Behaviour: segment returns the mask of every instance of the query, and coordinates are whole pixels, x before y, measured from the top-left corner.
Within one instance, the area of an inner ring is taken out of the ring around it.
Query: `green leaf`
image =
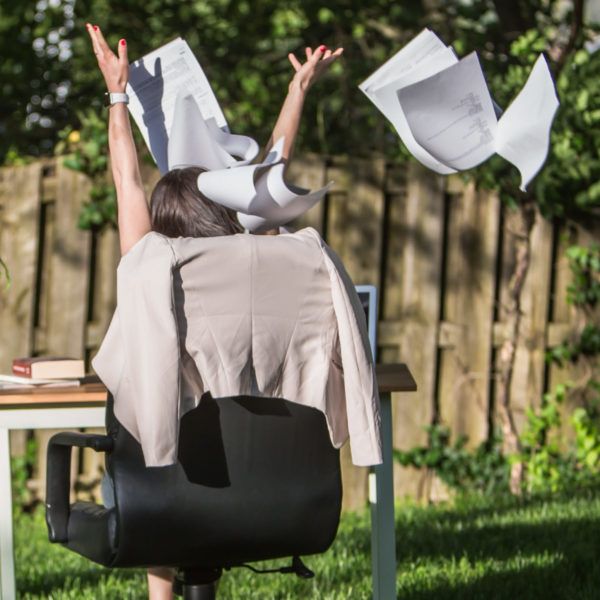
[[[63,165],[68,168],[80,172],[84,172],[84,166],[83,161],[78,158],[74,156],[64,158]]]

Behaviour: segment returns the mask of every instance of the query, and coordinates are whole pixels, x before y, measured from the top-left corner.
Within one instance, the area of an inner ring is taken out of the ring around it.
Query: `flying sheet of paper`
[[[457,62],[457,58],[452,48],[446,46],[435,33],[428,29],[424,29],[404,47],[358,86],[379,109],[394,126],[409,151],[426,166],[442,174],[455,173],[455,169],[441,163],[416,141],[409,127],[397,97],[397,90],[428,77]]]
[[[176,98],[174,115],[169,134],[167,154],[168,160],[168,170],[197,166],[208,170],[228,168],[249,164],[257,155],[260,150],[257,142],[250,137],[231,134],[222,130],[217,126],[214,118],[205,120],[193,96],[185,92],[180,92]],[[242,159],[237,161],[236,156]]]
[[[183,90],[193,96],[205,120],[214,119],[217,127],[227,129],[227,122],[208,80],[185,40],[178,38],[130,64],[130,77],[127,89],[130,98],[129,109],[141,132],[161,172],[165,173],[168,169],[167,149],[168,141],[168,132],[173,120],[177,95]]]
[[[418,143],[414,136],[408,123],[402,106],[399,102],[397,92],[398,90],[437,73],[446,68],[457,63],[457,58],[451,49],[445,48],[419,63],[418,68],[412,69],[403,73],[396,79],[372,91],[370,97],[376,105],[394,126],[405,146],[422,164],[435,171],[442,174],[448,174],[456,171],[448,165],[443,164]]]
[[[234,169],[209,171],[201,174],[198,179],[199,190],[207,197],[220,204],[238,212],[238,219],[244,228],[253,231],[268,229],[288,222],[299,216],[319,201],[329,189],[331,183],[321,189],[311,193],[307,190],[290,186],[283,181],[285,165],[281,164],[284,138],[278,140],[262,163],[238,167]]]
[[[495,152],[495,137],[497,121],[487,86],[476,54],[472,53],[457,63],[421,81],[398,90],[397,94],[408,124],[416,141],[441,163],[457,170],[465,170],[480,164]]]
[[[521,174],[521,189],[523,190],[544,164],[548,153],[550,132],[553,119],[559,104],[551,74],[544,57],[540,54],[525,85],[519,94],[508,107],[499,122],[496,143],[496,152],[517,167]]]
[[[475,53],[459,61],[451,50],[430,30],[424,30],[362,83],[359,87],[391,122],[409,151],[424,165],[441,174],[472,168],[496,152],[517,167],[521,174],[521,189],[525,188],[544,163],[548,151],[550,130],[558,102],[550,73],[544,58],[541,54],[524,88],[498,122],[502,112],[490,96],[481,67]]]
[[[397,79],[406,73],[415,69],[438,53],[444,51],[447,47],[433,31],[425,28],[415,37],[358,86],[369,98],[373,91]]]
[[[238,218],[243,226],[252,231],[269,228],[287,223],[306,211],[325,195],[329,186],[312,193],[286,184],[283,179],[285,167],[282,163],[283,139],[279,140],[262,163],[255,165],[248,165],[258,154],[259,146],[252,138],[231,134],[217,100],[202,69],[185,41],[179,38],[130,64],[130,82],[127,89],[130,96],[129,108],[162,174],[172,169],[198,166],[208,170],[198,178],[198,187],[207,198],[238,211]]]

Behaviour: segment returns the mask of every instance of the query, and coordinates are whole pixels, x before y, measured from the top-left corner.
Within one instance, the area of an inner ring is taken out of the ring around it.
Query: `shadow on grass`
[[[519,552],[523,554],[535,554],[548,550],[566,555],[595,551],[600,535],[600,522],[588,518],[559,520],[552,523],[475,526],[464,525],[461,531],[451,528],[422,526],[398,532],[397,543],[397,556],[399,560],[415,556],[442,557],[461,555],[465,552],[478,556],[504,560]],[[586,544],[586,539],[594,540],[594,544]]]
[[[525,501],[512,499],[469,508],[397,511],[396,543],[398,571],[399,598],[415,600],[467,598],[506,599],[597,598],[600,587],[600,570],[595,568],[600,560],[600,550],[597,541],[600,537],[600,504],[590,501],[599,494],[592,490],[577,498],[541,497]],[[413,572],[421,565],[427,565],[428,573],[419,579]]]
[[[523,554],[534,554],[549,550],[566,555],[596,553],[597,541],[600,537],[600,506],[593,515],[560,514],[561,500],[540,499],[539,502],[480,510],[460,512],[433,512],[423,513],[415,520],[403,518],[402,513],[398,516],[396,524],[397,556],[399,560],[414,557],[449,557],[467,554],[504,560],[519,552]]]
[[[19,594],[30,595],[34,597],[43,597],[51,591],[65,591],[71,589],[77,589],[81,590],[99,588],[110,578],[113,582],[137,581],[141,585],[145,584],[144,578],[140,575],[140,570],[130,569],[109,569],[95,565],[91,562],[85,562],[78,568],[64,568],[57,564],[56,569],[48,569],[41,578],[34,578],[18,581]]]
[[[420,589],[411,589],[412,586],[403,586],[401,581],[398,590],[398,598],[405,600],[469,600],[473,599],[492,600],[516,599],[531,600],[537,599],[550,600],[594,600],[598,598],[598,590],[592,581],[576,581],[565,565],[549,565],[545,567],[537,566],[523,567],[516,571],[509,570],[502,572],[488,574],[474,581],[457,583],[447,579],[435,583],[426,590]]]
[[[596,541],[600,538],[600,495],[597,490],[573,497],[535,498],[531,500],[510,499],[460,502],[453,508],[438,506],[425,507],[399,506],[396,510],[398,598],[402,600],[453,600],[458,599],[511,600],[515,599],[538,600],[569,599],[586,600],[599,597],[600,581],[600,550]],[[266,578],[250,578],[242,574],[227,574],[224,590],[247,593],[258,589],[268,599],[297,597],[366,599],[371,596],[370,521],[368,512],[344,515],[338,535],[330,551],[308,559],[307,564],[317,573],[316,586],[277,575]],[[27,597],[46,598],[48,590],[75,598],[78,590],[86,593],[86,597],[145,597],[144,574],[139,570],[102,568],[47,542],[42,515],[36,513],[34,521],[26,520],[26,528],[21,528],[19,591]],[[102,589],[104,594],[92,595]]]

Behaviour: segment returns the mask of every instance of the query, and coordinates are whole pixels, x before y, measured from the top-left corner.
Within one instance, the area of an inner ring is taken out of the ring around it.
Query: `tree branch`
[[[557,78],[569,57],[574,50],[578,38],[583,28],[583,22],[584,0],[573,0],[573,10],[570,28],[569,38],[566,44],[561,50],[553,66],[553,78]]]

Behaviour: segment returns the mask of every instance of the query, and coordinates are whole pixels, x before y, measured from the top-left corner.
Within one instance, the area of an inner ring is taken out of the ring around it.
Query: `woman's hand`
[[[288,57],[292,65],[296,72],[290,84],[290,90],[296,85],[302,92],[306,93],[322,74],[343,52],[343,48],[339,48],[333,52],[322,45],[313,51],[310,47],[305,48],[306,61],[303,65],[291,52]]]
[[[151,229],[150,215],[138,164],[137,155],[130,124],[127,105],[121,101],[110,106],[108,136],[112,172],[116,190],[118,209],[118,226],[122,256]],[[87,28],[100,69],[103,74],[109,93],[124,93],[129,77],[129,67],[125,40],[120,40],[118,47],[118,55],[111,51],[98,27],[87,24]]]
[[[107,44],[99,27],[88,23],[86,27],[90,36],[99,67],[104,77],[109,92],[121,93],[125,91],[129,76],[129,66],[126,41],[121,39],[118,45],[118,56],[113,53]]]
[[[267,152],[275,142],[284,137],[284,145],[282,153],[283,159],[287,166],[292,156],[306,93],[322,74],[343,52],[343,48],[339,48],[333,52],[322,45],[313,51],[309,46],[305,49],[306,61],[303,65],[291,52],[288,57],[296,72],[289,86],[287,95],[269,141],[266,147]]]

